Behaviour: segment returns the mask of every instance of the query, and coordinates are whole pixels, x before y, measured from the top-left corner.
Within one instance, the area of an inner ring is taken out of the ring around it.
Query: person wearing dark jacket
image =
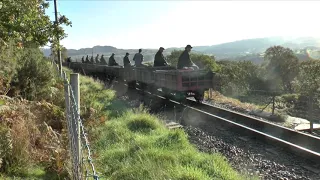
[[[104,57],[104,55],[101,55],[100,62],[100,64],[107,65],[107,63]]]
[[[83,64],[84,62],[85,64],[84,56],[83,56],[81,60]]]
[[[130,67],[131,65],[130,61],[128,55],[129,57],[129,55],[128,51],[123,59],[123,63],[124,67]]]
[[[99,61],[99,54],[97,54],[97,56],[95,58],[95,63],[97,63],[98,65]]]
[[[93,56],[91,56],[90,61],[91,64],[94,64],[94,60]]]
[[[167,62],[166,62],[163,54],[163,50],[166,50],[162,47],[160,47],[158,52],[156,53],[154,61],[154,67],[165,66],[167,66]]]
[[[183,69],[193,67],[196,69],[199,69],[192,61],[190,57],[190,54],[189,54],[192,48],[192,46],[191,45],[188,45],[185,47],[185,51],[180,55],[177,65],[177,69]]]
[[[90,63],[88,55],[87,54],[85,63]]]
[[[115,61],[114,56],[116,54],[112,53],[111,57],[110,55],[108,66],[118,66],[118,63]]]

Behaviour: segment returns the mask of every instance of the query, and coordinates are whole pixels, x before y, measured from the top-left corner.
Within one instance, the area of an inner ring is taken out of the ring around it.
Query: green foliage
[[[250,90],[259,90],[263,89],[263,90],[267,89],[267,85],[264,79],[263,78],[263,74],[261,73],[262,69],[258,65],[254,64],[250,61],[217,61],[218,65],[221,67],[220,74],[220,75],[222,79],[222,92],[223,92],[230,95],[235,93],[246,92]]]
[[[142,112],[128,111],[118,118],[110,120],[92,132],[97,139],[92,145],[99,155],[98,160],[98,171],[107,179],[198,179],[245,179],[231,168],[227,162],[222,156],[215,154],[211,155],[198,152],[189,142],[186,134],[181,130],[168,130],[161,124],[157,118],[146,113]],[[141,132],[140,126],[145,127]]]
[[[298,59],[292,50],[288,48],[285,48],[281,46],[274,46],[267,49],[264,57],[267,62],[266,71],[267,69],[267,78],[273,80],[273,84],[277,84],[280,86],[282,85],[285,91],[288,92],[292,93],[293,91],[292,82],[299,72]]]
[[[2,6],[3,6],[0,10],[0,36],[3,40],[7,42],[11,39],[17,42],[22,42],[26,46],[36,45],[36,47],[45,45],[48,41],[53,42],[53,35],[59,35],[60,39],[67,37],[62,27],[56,26],[64,24],[68,26],[72,23],[64,16],[59,17],[58,24],[53,24],[50,20],[49,16],[45,14],[45,10],[49,7],[49,3],[44,0],[2,0]]]
[[[190,56],[191,60],[200,68],[208,69],[218,72],[220,71],[220,67],[217,64],[214,58],[210,56],[202,54],[191,53]],[[171,53],[167,58],[168,64],[169,62],[172,66],[176,66],[179,58],[183,51],[181,50],[175,50],[171,52]]]
[[[167,56],[167,62],[171,64],[169,65],[176,67],[178,62],[179,57],[183,51],[181,50],[173,50],[170,55]]]
[[[50,91],[50,87],[53,83],[54,77],[52,66],[50,65],[49,61],[45,59],[41,51],[38,49],[29,48],[31,49],[25,49],[20,59],[18,60],[21,65],[18,69],[16,80],[14,84],[18,89],[20,91],[20,95],[28,100],[32,100],[41,99],[41,95],[45,94]]]
[[[316,93],[320,93],[320,61],[318,60],[311,60],[309,61],[305,61],[300,63],[299,66],[299,73],[297,77],[296,83],[296,87],[299,93],[306,95],[315,95]]]
[[[1,95],[6,94],[9,92],[10,88],[10,84],[14,77],[16,73],[17,61],[21,53],[21,50],[14,48],[13,43],[11,40],[7,45],[4,45],[4,42],[1,43],[3,43],[0,47],[0,93]]]

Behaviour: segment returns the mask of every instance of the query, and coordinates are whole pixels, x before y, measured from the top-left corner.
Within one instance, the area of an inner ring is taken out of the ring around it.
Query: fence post
[[[275,94],[273,94],[272,99],[272,115],[274,115],[275,107]]]
[[[79,120],[80,118],[80,95],[79,78],[79,74],[77,73],[71,73],[70,76],[70,82],[74,97],[76,109],[77,112],[74,112],[76,117],[77,118],[72,120],[74,121],[72,122],[74,137],[75,137],[76,153],[77,159],[76,159],[78,166],[78,172],[80,172],[81,156],[81,133]]]
[[[310,123],[310,133],[313,133],[313,116],[312,116],[314,108],[313,104],[312,99],[311,97],[308,97],[308,101],[309,107],[308,106],[309,112],[308,113],[310,116],[310,118],[308,118]]]
[[[70,125],[70,121],[72,121],[72,118],[70,118],[70,92],[69,85],[67,81],[67,76],[65,72],[63,72],[64,88],[65,96],[66,114],[66,118],[68,130],[69,141],[70,149],[70,154],[72,162],[73,169],[72,167],[73,176],[76,177],[76,172],[74,171],[75,165],[76,164],[75,161],[77,159],[74,159],[74,149],[75,147],[73,146],[74,140],[75,139],[71,136],[74,136],[72,129],[72,122]]]

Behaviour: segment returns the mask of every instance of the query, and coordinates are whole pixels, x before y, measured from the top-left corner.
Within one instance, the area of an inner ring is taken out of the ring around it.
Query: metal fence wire
[[[63,79],[64,83],[65,100],[66,108],[66,113],[67,129],[69,141],[70,156],[72,163],[72,179],[78,180],[85,179],[91,179],[98,180],[99,178],[93,162],[92,155],[92,150],[90,149],[90,145],[86,131],[84,126],[83,121],[80,116],[80,101],[79,97],[79,92],[74,92],[79,90],[79,74],[74,73],[69,76],[74,76],[77,82],[73,82],[71,77],[69,82],[66,72],[62,71],[62,75],[57,71],[58,76]],[[53,62],[53,63],[57,68],[57,64]]]

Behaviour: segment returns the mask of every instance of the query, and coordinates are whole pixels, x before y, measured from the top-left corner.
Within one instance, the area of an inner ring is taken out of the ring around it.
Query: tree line
[[[214,57],[202,54],[191,53],[191,59],[201,68],[205,68],[213,70],[220,77],[221,85],[221,93],[227,96],[231,96],[234,94],[249,94],[258,93],[269,94],[270,96],[277,95],[281,101],[286,104],[293,115],[302,116],[301,112],[315,111],[320,113],[319,109],[320,99],[320,60],[312,59],[311,60],[299,61],[297,57],[291,49],[280,46],[271,46],[264,53],[264,60],[262,64],[256,64],[250,61],[232,61],[228,60],[216,61]],[[175,66],[182,51],[173,51],[167,58],[169,63]],[[300,114],[293,113],[299,111]]]

